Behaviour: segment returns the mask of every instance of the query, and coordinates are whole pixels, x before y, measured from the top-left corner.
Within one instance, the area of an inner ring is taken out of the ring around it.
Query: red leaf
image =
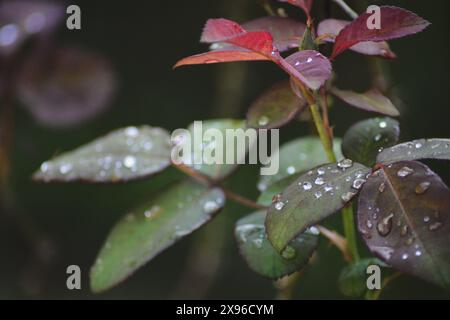
[[[227,51],[213,51],[201,54],[191,56],[178,61],[174,67],[175,68],[185,65],[205,64],[244,61],[256,61],[271,60],[265,56],[258,53],[248,51],[232,50]]]
[[[294,19],[271,16],[269,17],[264,17],[247,22],[242,25],[243,28],[248,31],[265,31],[270,33],[273,38],[273,45],[281,52],[298,47],[306,26],[302,23]]]
[[[430,23],[417,15],[407,10],[401,8],[388,6],[380,7],[381,21],[381,29],[369,29],[367,26],[367,21],[373,15],[370,13],[365,13],[361,15],[356,19],[345,27],[336,37],[335,44],[333,49],[332,58],[334,58],[342,52],[358,43],[365,41],[373,41],[377,42],[400,38],[406,36],[417,33],[425,29]]]
[[[312,50],[304,50],[295,53],[285,59],[280,58],[278,62],[283,69],[295,78],[299,80],[313,90],[320,88],[331,75],[332,66],[329,60],[319,52]]]
[[[202,35],[200,41],[206,43],[223,42],[231,38],[236,37],[247,32],[237,23],[233,21],[221,18],[218,19],[209,19],[206,23],[204,27]]]
[[[286,2],[298,7],[302,9],[309,18],[310,16],[310,12],[313,4],[313,0],[277,0],[280,2]]]
[[[392,59],[396,58],[395,53],[391,51],[388,43],[384,41],[380,42],[367,41],[365,42],[361,42],[351,47],[349,49],[362,54],[369,55],[374,55],[383,57],[388,59]],[[344,27],[351,23],[351,21],[332,19],[326,19],[319,23],[318,28],[318,36],[323,37],[323,40],[329,42],[334,42],[335,38]]]

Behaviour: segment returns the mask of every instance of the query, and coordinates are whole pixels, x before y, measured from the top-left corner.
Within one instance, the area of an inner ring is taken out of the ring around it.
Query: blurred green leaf
[[[380,150],[380,149],[392,146],[393,145],[398,142],[400,131],[399,124],[396,120],[388,118],[373,118],[358,122],[347,131],[343,139],[342,147],[342,151],[345,157],[346,157],[370,167],[376,163],[376,158]]]
[[[370,176],[359,196],[358,215],[358,228],[370,250],[393,268],[419,277],[441,286],[450,286],[450,191],[440,178],[426,166],[418,162],[402,161],[382,168]]]
[[[68,182],[76,181],[99,182],[103,183],[134,180],[144,178],[163,170],[170,165],[170,140],[168,132],[164,129],[155,127],[143,126],[141,127],[130,127],[114,131],[70,152],[65,153],[43,163],[38,171],[34,175],[35,180],[47,182],[57,181]]]
[[[339,277],[339,287],[341,292],[346,296],[354,298],[362,297],[367,290],[367,280],[368,276],[367,271],[367,267],[370,265],[377,265],[381,267],[386,267],[385,263],[376,258],[365,258],[367,259],[362,259],[351,264],[346,266],[342,271]]]
[[[284,81],[275,85],[263,93],[251,106],[247,114],[247,127],[269,129],[281,127],[293,119],[306,105],[305,100],[297,97],[292,91],[289,81]]]
[[[289,275],[305,266],[316,248],[318,244],[318,235],[310,231],[305,232],[292,240],[287,248],[280,254],[276,251],[267,239],[264,223],[266,215],[266,211],[258,211],[247,216],[239,220],[236,225],[235,231],[235,235],[239,248],[240,252],[252,270],[263,276],[273,279],[277,279]]]
[[[450,139],[421,139],[403,143],[384,150],[377,156],[377,161],[384,164],[390,164],[398,161],[407,160],[432,159],[439,159],[450,160]]]
[[[148,203],[130,212],[122,219],[118,223],[111,232],[105,242],[91,271],[91,287],[94,292],[104,291],[120,282],[129,276],[136,270],[172,244],[194,231],[211,219],[216,212],[223,206],[225,199],[223,192],[218,188],[209,189],[190,180],[186,180],[171,187],[157,196]]]
[[[258,183],[258,189],[262,191],[266,190],[272,184],[288,176],[304,172],[322,164],[328,163],[328,158],[318,137],[303,137],[291,141],[282,145],[277,153],[272,155],[272,159],[279,158],[279,170],[277,174],[273,175],[261,176]],[[334,150],[339,160],[343,158],[341,151],[341,139],[337,138],[334,141]]]
[[[287,246],[292,239],[305,230],[319,222],[340,209],[354,197],[364,183],[367,175],[370,171],[370,169],[358,163],[352,163],[349,159],[340,161],[338,164],[330,164],[319,167],[302,175],[296,180],[275,199],[268,211],[266,225],[268,237],[274,247],[280,252]]]
[[[229,175],[237,167],[239,162],[244,163],[245,157],[245,153],[238,153],[238,145],[236,142],[236,135],[244,137],[246,133],[245,122],[241,120],[222,119],[218,120],[197,121],[190,125],[187,130],[175,131],[171,137],[176,149],[181,150],[185,148],[192,151],[188,154],[189,163],[183,162],[197,171],[214,179],[219,180]],[[226,156],[234,153],[234,164],[226,164]],[[224,156],[219,159],[225,164],[215,164],[215,156],[220,153]],[[249,146],[254,144],[257,140],[253,140],[249,143],[250,139],[246,138],[246,146],[245,151],[248,151]],[[224,141],[216,141],[215,133],[220,133],[220,138]],[[233,135],[229,136],[226,133],[227,129],[232,129]],[[222,150],[218,151],[220,146],[223,146]],[[196,161],[201,163],[195,164]]]

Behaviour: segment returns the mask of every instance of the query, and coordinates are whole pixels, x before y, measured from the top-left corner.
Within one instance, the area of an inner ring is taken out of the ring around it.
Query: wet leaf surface
[[[376,162],[376,158],[381,149],[391,146],[398,142],[400,131],[399,124],[396,120],[388,118],[373,118],[358,122],[349,129],[344,136],[342,146],[344,156],[367,166],[372,167]]]
[[[306,265],[310,257],[318,245],[318,232],[315,228],[296,237],[280,255],[273,247],[267,239],[264,223],[266,215],[266,211],[258,211],[239,220],[236,225],[235,230],[235,235],[239,248],[241,254],[251,269],[261,275],[273,279],[278,279],[299,270]]]
[[[319,88],[330,78],[332,69],[331,63],[327,58],[317,51],[313,50],[304,50],[295,53],[279,61],[281,67],[285,69],[289,74],[303,83],[313,90],[317,90]]]
[[[104,183],[135,180],[146,177],[163,170],[170,165],[170,138],[168,132],[164,129],[146,126],[140,127],[129,127],[117,130],[110,133],[72,151],[60,155],[42,164],[39,171],[34,174],[34,180],[48,182],[59,181],[63,182],[82,181]]]
[[[370,250],[381,259],[394,268],[429,281],[441,286],[449,286],[450,282],[450,191],[440,178],[426,166],[418,162],[402,161],[383,168],[375,172],[368,180],[359,196],[358,213],[358,228]]]
[[[363,93],[359,93],[351,91],[341,90],[334,88],[331,91],[332,93],[345,102],[350,105],[370,112],[374,112],[390,116],[399,116],[399,112],[393,104],[390,99],[385,96],[377,90],[373,89]]]
[[[383,150],[377,157],[377,161],[384,164],[388,164],[403,160],[435,159],[450,160],[450,139],[439,139],[420,139],[400,144]]]
[[[370,169],[360,164],[351,162],[351,160],[345,159],[336,164],[330,164],[318,167],[302,175],[278,196],[274,197],[271,207],[269,208],[266,223],[268,237],[274,247],[280,252],[288,245],[289,241],[309,227],[314,225],[339,210],[355,196],[365,182]]]
[[[293,119],[306,105],[306,101],[298,98],[292,91],[289,81],[284,81],[275,85],[263,93],[251,106],[247,114],[247,127],[267,129],[278,128],[284,125]]]
[[[223,206],[225,199],[223,192],[217,188],[208,189],[193,181],[187,180],[171,187],[157,196],[147,204],[127,214],[113,229],[106,240],[91,271],[91,287],[94,292],[101,292],[117,284],[129,276],[137,269],[146,263],[172,244],[186,236],[210,220],[215,213]]]
[[[219,180],[229,175],[240,164],[245,163],[245,155],[249,147],[247,138],[247,148],[241,148],[236,142],[235,135],[227,136],[226,132],[229,128],[237,135],[244,136],[246,130],[244,120],[219,119],[221,120],[210,120],[198,122],[198,135],[195,130],[195,123],[191,124],[187,130],[183,130],[179,132],[174,132],[172,139],[172,143],[180,152],[184,148],[191,151],[188,156],[189,162],[184,162],[188,166],[211,178]],[[234,155],[233,160],[227,161],[227,156]],[[252,139],[252,145],[256,142]],[[220,133],[216,137],[216,133]],[[222,146],[221,150],[218,146]]]
[[[261,193],[257,200],[257,204],[258,203],[265,206],[270,206],[272,203],[273,198],[277,195],[281,193],[290,185],[295,181],[297,180],[299,175],[303,173],[295,173],[297,174],[290,175],[275,182],[268,187],[263,191]]]
[[[258,185],[258,189],[262,191],[266,190],[272,184],[286,177],[301,173],[328,162],[327,157],[319,138],[315,137],[303,137],[291,141],[282,145],[279,150],[278,155],[276,153],[272,156],[274,160],[279,156],[279,170],[277,174],[273,175],[261,176]],[[341,154],[341,140],[337,137],[334,141],[334,151],[340,161],[343,158]]]

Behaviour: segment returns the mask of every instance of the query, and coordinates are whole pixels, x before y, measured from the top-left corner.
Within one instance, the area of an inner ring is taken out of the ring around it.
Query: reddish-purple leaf
[[[314,0],[277,0],[280,2],[286,2],[298,7],[302,9],[308,17],[310,17],[310,13],[313,3]]]
[[[247,22],[242,25],[243,28],[248,31],[264,31],[268,32],[272,35],[274,46],[281,52],[289,50],[294,48],[298,48],[306,26],[302,23],[294,19],[271,16],[269,17],[264,17]]]
[[[425,29],[430,23],[417,15],[407,10],[401,8],[389,6],[382,6],[380,9],[381,29],[369,29],[367,25],[368,23],[368,19],[373,15],[370,13],[364,13],[345,27],[341,31],[336,38],[332,56],[333,59],[342,52],[358,43],[365,41],[373,41],[377,42],[390,40],[399,38],[417,33]]]
[[[200,42],[209,43],[222,42],[234,37],[236,37],[243,34],[247,32],[237,23],[233,21],[221,18],[217,19],[209,19],[205,24],[201,38]]]
[[[389,98],[388,98],[376,89],[372,89],[366,92],[362,93],[358,93],[351,91],[340,90],[334,87],[331,91],[332,93],[350,105],[370,112],[374,112],[386,115],[393,116],[399,116],[399,113]]]
[[[305,99],[299,99],[292,91],[289,81],[284,81],[279,83],[278,83],[263,93],[251,106],[247,114],[247,125],[248,127],[269,129],[278,128],[284,125],[293,119],[303,108],[306,104]]]
[[[230,50],[227,51],[213,51],[201,54],[191,56],[178,61],[174,67],[175,68],[186,65],[205,64],[223,63],[227,62],[248,61],[256,61],[271,60],[263,55],[250,51]]]
[[[278,62],[282,68],[292,76],[300,81],[312,89],[315,90],[321,87],[324,83],[331,75],[332,66],[329,60],[319,52],[312,50],[305,50],[294,53],[285,59],[279,58]]]
[[[273,40],[272,36],[268,32],[258,31],[253,32],[248,32],[244,34],[234,38],[227,40],[226,42],[242,48],[250,50],[264,55],[270,57],[274,51]]]
[[[349,48],[349,49],[362,54],[380,56],[388,59],[392,59],[396,58],[395,53],[391,51],[388,43],[384,41],[380,42],[367,41],[365,42],[361,42]],[[351,21],[332,19],[327,19],[319,23],[317,31],[319,37],[323,37],[323,40],[329,42],[334,42],[336,37],[342,29],[346,26],[351,23]]]
[[[358,208],[358,227],[371,251],[395,269],[417,276],[441,286],[450,287],[450,190],[436,174],[423,164],[411,161],[401,161],[388,166],[384,166],[369,177],[360,194]]]

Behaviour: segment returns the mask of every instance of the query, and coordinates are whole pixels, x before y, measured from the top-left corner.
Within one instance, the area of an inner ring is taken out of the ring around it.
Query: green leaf
[[[393,268],[419,277],[439,285],[449,287],[450,283],[450,191],[440,178],[426,166],[418,162],[402,161],[382,168],[370,176],[359,197],[358,214],[358,228],[370,250]]]
[[[310,257],[318,245],[318,234],[315,229],[305,232],[294,239],[281,255],[276,251],[267,239],[265,231],[264,222],[266,215],[266,211],[258,211],[239,220],[236,225],[235,231],[235,235],[239,248],[241,254],[252,270],[261,275],[273,279],[278,279],[293,273],[299,270],[306,265]]]
[[[347,131],[343,139],[342,150],[344,156],[358,162],[371,167],[376,163],[376,158],[381,149],[391,146],[398,142],[400,131],[399,124],[396,120],[388,118],[373,118],[358,122]]]
[[[284,81],[275,85],[261,95],[251,106],[247,114],[247,127],[269,129],[281,127],[292,120],[306,105],[306,101],[297,97],[292,91],[289,81]]]
[[[270,185],[288,176],[304,172],[322,164],[328,163],[328,159],[319,138],[315,137],[303,137],[294,140],[282,145],[277,153],[272,155],[272,159],[279,159],[279,170],[277,174],[273,175],[261,176],[258,183],[258,189],[262,191],[266,190]],[[342,159],[341,151],[341,139],[337,138],[334,141],[334,150],[338,160]]]
[[[421,139],[403,143],[384,150],[377,156],[377,162],[385,164],[390,164],[398,161],[407,160],[432,159],[439,159],[450,160],[450,139]]]
[[[218,188],[209,189],[190,180],[186,180],[173,186],[160,194],[151,201],[137,209],[132,211],[119,221],[109,235],[91,271],[91,287],[94,292],[104,291],[117,284],[129,276],[137,269],[142,266],[172,244],[194,231],[211,219],[216,212],[223,206],[225,198],[223,192]]]
[[[330,164],[316,168],[301,176],[277,197],[269,209],[266,221],[266,225],[268,237],[274,247],[280,252],[285,248],[292,239],[307,229],[339,210],[354,197],[364,183],[370,169],[360,164],[350,162],[352,161],[347,159],[335,164]]]
[[[38,171],[34,175],[35,180],[47,182],[56,181],[68,182],[77,181],[98,182],[102,183],[134,180],[144,178],[163,170],[170,165],[170,140],[168,132],[162,128],[144,126],[140,127],[130,127],[114,131],[108,134],[72,151],[57,156],[51,160],[43,163]]]
[[[345,102],[350,105],[370,112],[374,112],[382,114],[389,116],[399,116],[399,112],[393,104],[390,99],[381,94],[377,89],[372,89],[366,92],[362,93],[358,93],[351,91],[340,90],[334,87],[331,92],[339,98]]]
[[[300,50],[317,50],[318,47],[315,41],[315,39],[312,31],[310,26],[307,26],[305,29],[300,46]]]
[[[368,289],[367,286],[367,267],[370,265],[377,265],[381,267],[385,267],[387,265],[385,263],[376,258],[367,258],[355,262],[351,264],[346,266],[342,271],[339,277],[339,287],[341,292],[346,296],[354,298],[360,297],[364,295]]]
[[[175,154],[183,153],[183,149],[186,149],[188,161],[184,161],[185,164],[206,175],[213,179],[220,180],[229,175],[232,171],[236,169],[239,163],[244,163],[246,151],[256,142],[255,139],[249,139],[250,134],[247,135],[246,142],[246,146],[238,149],[238,145],[236,142],[236,134],[244,138],[248,132],[245,128],[245,122],[241,120],[220,119],[220,120],[197,121],[190,125],[187,130],[183,129],[174,131],[172,136],[172,140],[174,147],[172,154],[174,159],[178,157]],[[227,164],[226,157],[234,153],[234,159],[233,164]],[[228,137],[226,133],[227,129],[233,129],[229,132],[235,134]],[[220,145],[224,146],[221,152],[216,152]],[[222,139],[223,136],[223,141],[218,141],[215,139]],[[219,136],[220,132],[220,137],[216,137],[215,132]],[[202,162],[197,164],[194,162]],[[219,157],[220,154],[224,155]]]
[[[257,200],[257,204],[258,203],[265,206],[270,206],[274,197],[275,196],[279,194],[284,190],[296,180],[298,179],[298,174],[296,175],[291,175],[284,178],[272,184],[266,189],[262,192],[261,193]]]

